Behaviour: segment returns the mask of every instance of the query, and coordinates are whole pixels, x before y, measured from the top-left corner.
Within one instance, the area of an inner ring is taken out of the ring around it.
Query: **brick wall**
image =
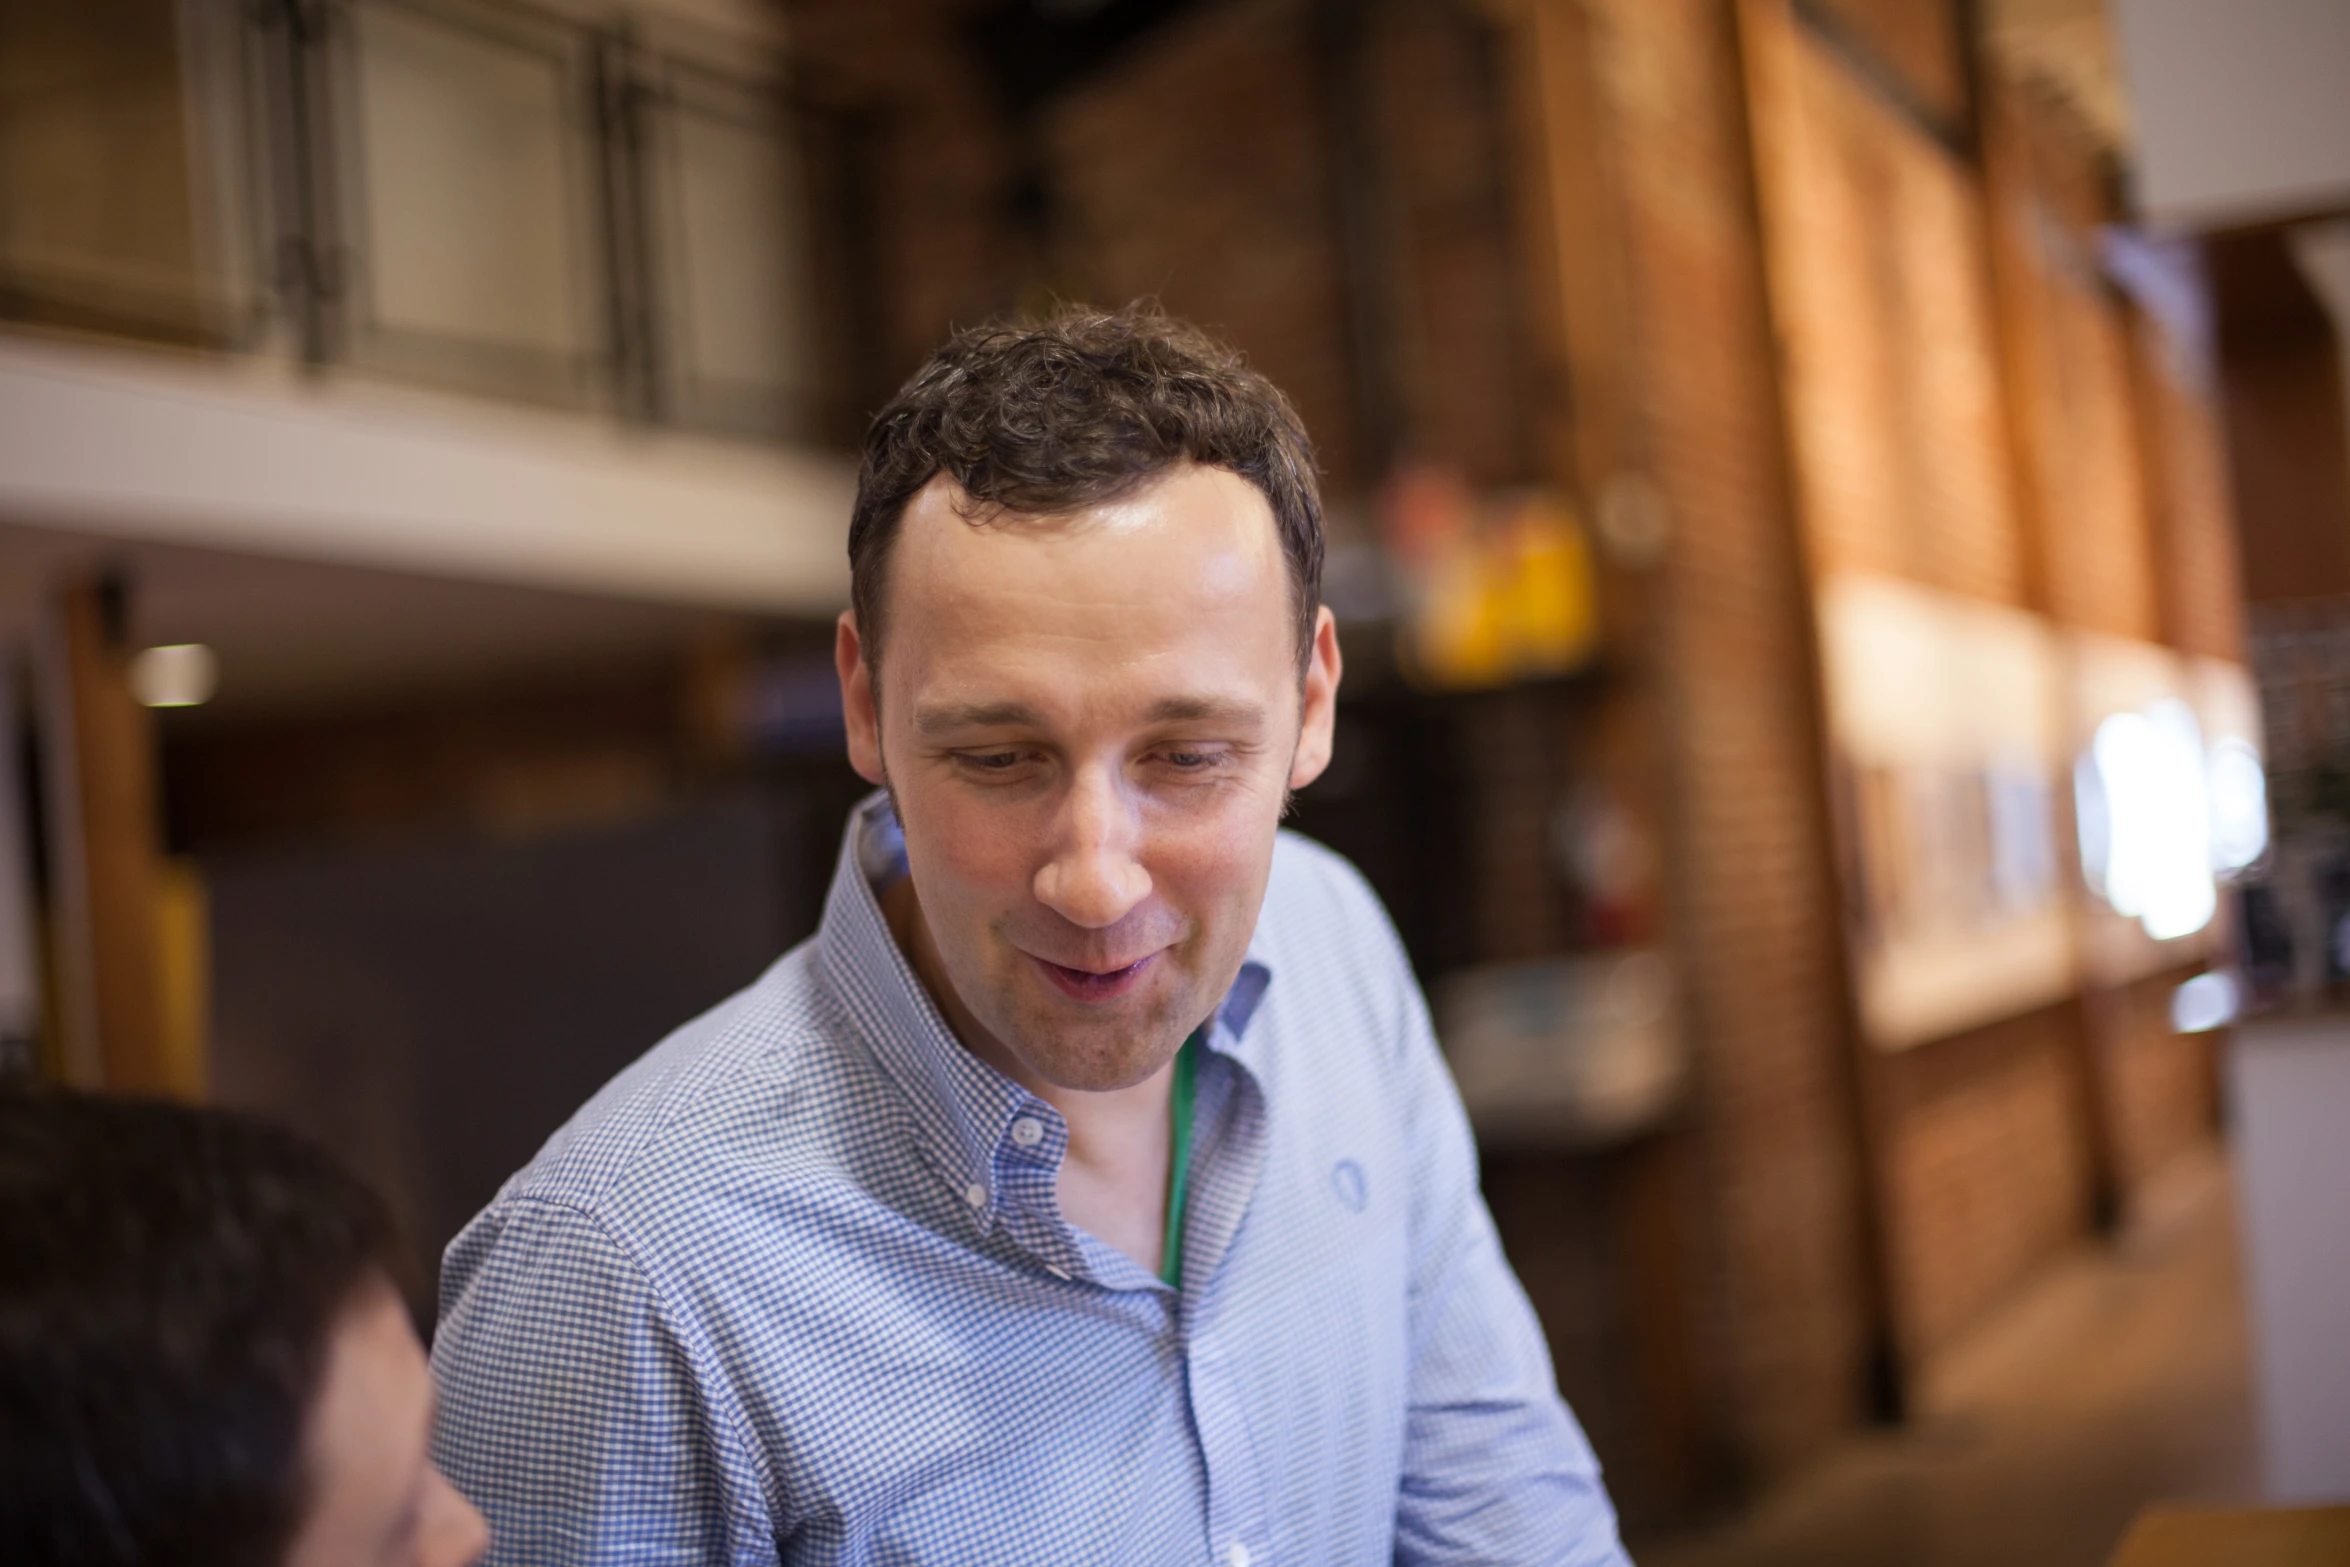
[[[1789,433],[1806,554],[1813,572],[1876,571],[1997,603],[2031,605],[2037,577],[2019,496],[1986,201],[1980,165],[1948,144],[1919,106],[1933,83],[1904,82],[1900,60],[1855,58],[1870,35],[1841,35],[1804,21],[1802,7],[1750,6],[1749,56],[1776,319],[1784,342]],[[1862,1061],[1885,1306],[1901,1361],[1914,1367],[2083,1228],[2087,1210],[2077,1011],[2068,1006]],[[2127,436],[2127,363],[2111,338],[2105,389],[2120,400],[2100,472],[2109,489],[2136,476]],[[2141,543],[2138,597],[2153,614]]]
[[[2081,1122],[2084,1110],[2073,1045],[2080,1026],[2074,1005],[2067,1003],[1924,1046],[1886,1064],[1879,1105],[1888,1125],[1882,1171],[1889,1220],[1888,1261],[1905,1353],[1923,1359],[1947,1344],[2032,1270],[2083,1232],[2089,1212],[2089,1156]]]
[[[2202,969],[2200,964],[2134,981],[2095,1000],[2101,1014],[2098,1036],[2116,1179],[2124,1198],[2138,1196],[2177,1156],[2210,1143],[2217,1117],[2216,1034],[2180,1035],[2170,1024],[2170,998],[2180,982]]]
[[[1337,59],[1312,7],[1292,0],[1244,0],[1203,8],[1054,110],[1050,143],[1067,226],[1055,256],[1076,291],[1105,301],[1154,294],[1174,310],[1224,332],[1296,400],[1340,492],[1376,481],[1382,434],[1403,455],[1451,463],[1482,486],[1523,481],[1540,471],[1528,430],[1520,282],[1513,252],[1507,128],[1500,118],[1496,35],[1474,9],[1430,0],[1402,0],[1363,11],[1358,64]],[[1342,178],[1357,178],[1376,257],[1351,285],[1341,277]],[[1333,168],[1332,94],[1354,93],[1361,135]],[[1368,394],[1392,402],[1393,431],[1365,431],[1362,376],[1380,381]],[[1349,337],[1348,310],[1362,310],[1384,369],[1363,365],[1364,344]]]
[[[2031,520],[2041,606],[2061,623],[2144,641],[2158,639],[2163,626],[2149,497],[2133,392],[2132,314],[2102,274],[2097,227],[2110,217],[2099,178],[2100,154],[2090,131],[2062,102],[2036,88],[1995,81],[1990,92],[1987,133],[1996,220],[1993,241],[2009,354],[2008,390],[2020,449],[2024,507]]]
[[[1228,337],[1292,397],[1340,488],[1369,477],[1351,396],[1329,162],[1309,8],[1283,0],[1246,0],[1199,9],[1055,110],[1049,122],[1054,181],[1064,223],[1054,249],[1055,285],[1072,295],[1113,302],[1146,295]]]
[[[1963,33],[1961,7],[1950,0],[1808,0],[1804,8],[1830,30],[1841,35],[1907,97],[1928,114],[1953,125],[1963,122],[1969,107],[1968,43]]]
[[[1602,107],[1621,205],[1636,419],[1675,524],[1661,610],[1675,928],[1698,1051],[1731,1429],[1743,1454],[1766,1471],[1803,1458],[1856,1419],[1868,1346],[1854,1146],[1811,670],[1786,490],[1735,39],[1728,9],[1698,0],[1607,0],[1591,5],[1592,85]]]
[[[1032,130],[1037,188],[1022,195],[1022,135],[964,38],[962,13],[944,0],[807,0],[794,8],[794,39],[803,74],[824,100],[862,110],[877,128],[869,188],[888,383],[905,374],[951,328],[1062,299],[1112,305],[1147,296],[1229,339],[1292,397],[1318,443],[1328,486],[1342,502],[1377,480],[1391,438],[1405,454],[1455,463],[1481,484],[1526,481],[1541,469],[1529,432],[1525,342],[1496,35],[1473,8],[1426,0],[1367,7],[1357,76],[1381,296],[1369,305],[1397,430],[1364,430],[1361,349],[1349,320],[1330,120],[1335,78],[1329,47],[1306,0],[1231,0],[1193,7],[1039,110]]]
[[[2059,623],[2220,657],[2242,657],[2240,583],[2218,418],[2197,344],[2175,340],[2106,278],[2099,252],[2099,225],[2113,218],[2105,155],[2080,114],[2061,98],[2029,85],[1995,83],[1991,127],[1993,187],[1998,194],[2000,282],[2010,333],[2010,386],[2025,451],[2025,494],[2046,608]],[[2183,972],[2087,991],[2080,1013],[2098,1181],[2123,1211],[2169,1159],[2210,1136],[2213,1119],[2210,1040],[2171,1031],[2167,1004]]]
[[[2239,661],[2246,660],[2243,583],[2223,424],[2208,345],[2179,341],[2148,313],[2132,312],[2132,360],[2139,442],[2150,500],[2165,641],[2187,653]],[[2101,1047],[2115,1179],[2125,1197],[2137,1197],[2177,1157],[2210,1142],[2220,1123],[2216,1058],[2225,1034],[2179,1035],[2170,1025],[2170,999],[2178,983],[2203,966],[2142,979],[2105,1001]]]
[[[1526,294],[1531,283],[1516,249],[1511,173],[1515,157],[1502,99],[1504,36],[1482,20],[1478,7],[1442,0],[1391,6],[1372,55],[1380,102],[1381,155],[1395,193],[1393,221],[1404,239],[1399,319],[1410,335],[1403,363],[1413,442],[1458,464],[1477,482],[1495,485],[1554,475],[1533,435]]]
[[[2152,318],[2140,314],[2134,322],[2132,359],[2139,426],[2155,526],[2154,550],[2159,567],[2167,642],[2191,653],[2235,660],[2245,659],[2243,582],[2222,417],[2216,401],[2215,371],[2193,347],[2172,340]]]
[[[2014,507],[1979,193],[1971,169],[1926,135],[1809,30],[1782,17],[1755,38],[1755,102],[1777,318],[1785,342],[1789,417],[1806,542],[1815,571],[1876,570],[1983,599],[2019,604],[2025,597],[2024,546]]]
[[[857,175],[866,254],[848,256],[843,265],[869,270],[877,340],[865,349],[879,361],[853,371],[859,393],[875,405],[922,361],[951,327],[980,322],[1010,307],[1017,297],[1022,269],[1005,222],[1014,152],[985,80],[959,41],[956,0],[891,0],[887,5],[808,0],[791,6],[790,24],[797,78],[811,97],[863,120],[869,144]],[[860,409],[855,433],[874,408]]]

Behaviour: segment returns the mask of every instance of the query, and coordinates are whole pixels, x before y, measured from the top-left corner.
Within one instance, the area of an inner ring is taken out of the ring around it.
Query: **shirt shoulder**
[[[594,1094],[500,1190],[491,1210],[526,1201],[570,1207],[610,1223],[637,1205],[631,1200],[645,1190],[669,1187],[698,1162],[727,1153],[752,1125],[786,1137],[793,1106],[806,1104],[809,1075],[841,1049],[846,1025],[824,991],[812,940],[787,953],[753,984],[676,1029]]]
[[[1294,832],[1282,831],[1277,840],[1272,871],[1250,956],[1270,969],[1269,1019],[1284,1035],[1382,1041],[1390,1057],[1402,1047],[1414,1012],[1422,1006],[1409,958],[1382,903],[1360,871],[1336,851]]]
[[[1318,919],[1333,931],[1384,940],[1393,940],[1393,929],[1382,903],[1360,871],[1340,853],[1293,830],[1278,831],[1262,920],[1284,925],[1297,921]]]
[[[1285,829],[1277,835],[1273,864],[1258,926],[1255,954],[1279,970],[1279,959],[1302,960],[1309,971],[1335,954],[1393,971],[1408,972],[1408,961],[1387,910],[1360,871],[1340,853],[1300,834]]]

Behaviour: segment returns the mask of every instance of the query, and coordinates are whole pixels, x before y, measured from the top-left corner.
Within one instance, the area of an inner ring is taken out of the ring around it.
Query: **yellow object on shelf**
[[[200,872],[192,859],[169,859],[161,864],[156,902],[158,983],[163,1061],[170,1095],[191,1102],[202,1102],[208,1090],[209,975],[208,902]]]
[[[1443,470],[1415,469],[1398,474],[1387,497],[1387,538],[1408,605],[1401,633],[1403,666],[1421,683],[1443,689],[1485,689],[1518,680],[1569,673],[1589,661],[1598,643],[1598,620],[1593,566],[1586,533],[1567,502],[1549,491],[1525,491],[1481,504],[1463,481]]]

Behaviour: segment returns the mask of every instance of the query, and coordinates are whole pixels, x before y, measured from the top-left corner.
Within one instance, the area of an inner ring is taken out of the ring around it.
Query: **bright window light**
[[[2075,816],[2083,875],[2091,891],[2101,898],[2109,897],[2107,874],[2109,851],[2112,840],[2111,810],[2093,747],[2077,758],[2074,770]]]
[[[134,657],[129,672],[132,691],[140,702],[151,707],[186,707],[200,705],[213,697],[218,685],[218,661],[209,646],[191,643],[150,647]]]
[[[2137,918],[2155,940],[2179,938],[2204,928],[2216,911],[2212,817],[2201,732],[2190,709],[2166,698],[2141,713],[2114,713],[2099,726],[2090,748],[2088,776],[2077,779],[2083,866],[2108,903],[2118,912]]]
[[[2214,869],[2223,874],[2244,870],[2259,860],[2270,842],[2264,770],[2257,752],[2241,739],[2222,739],[2213,746],[2208,767],[2213,861]]]
[[[2204,1032],[2224,1026],[2236,1018],[2239,1001],[2237,986],[2229,973],[2215,971],[2199,975],[2184,982],[2174,991],[2171,1004],[2171,1016],[2174,1029],[2181,1033]]]

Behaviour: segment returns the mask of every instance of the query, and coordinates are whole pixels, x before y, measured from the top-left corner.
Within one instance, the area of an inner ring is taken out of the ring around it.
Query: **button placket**
[[[1192,1222],[1187,1235],[1186,1272],[1199,1265],[1197,1286],[1186,1290],[1177,1309],[1194,1425],[1208,1484],[1207,1540],[1218,1567],[1245,1567],[1270,1560],[1262,1457],[1249,1411],[1241,1367],[1232,1362],[1232,1346],[1219,1324],[1217,1276],[1263,1165],[1266,1137],[1262,1098],[1250,1071],[1202,1072],[1201,1139],[1194,1144]]]
[[[1259,1549],[1247,1542],[1261,1539],[1264,1519],[1261,1463],[1242,1392],[1211,1328],[1203,1331],[1195,1320],[1186,1345],[1193,1420],[1208,1484],[1208,1535],[1220,1565],[1256,1561]]]
[[[1025,1250],[1046,1275],[1066,1283],[1084,1275],[1083,1252],[1057,1206],[1057,1170],[1065,1145],[1065,1134],[1056,1112],[1038,1100],[1025,1097],[1013,1103],[1011,1118],[1001,1123],[993,1158],[993,1212],[997,1223],[1012,1242]]]

